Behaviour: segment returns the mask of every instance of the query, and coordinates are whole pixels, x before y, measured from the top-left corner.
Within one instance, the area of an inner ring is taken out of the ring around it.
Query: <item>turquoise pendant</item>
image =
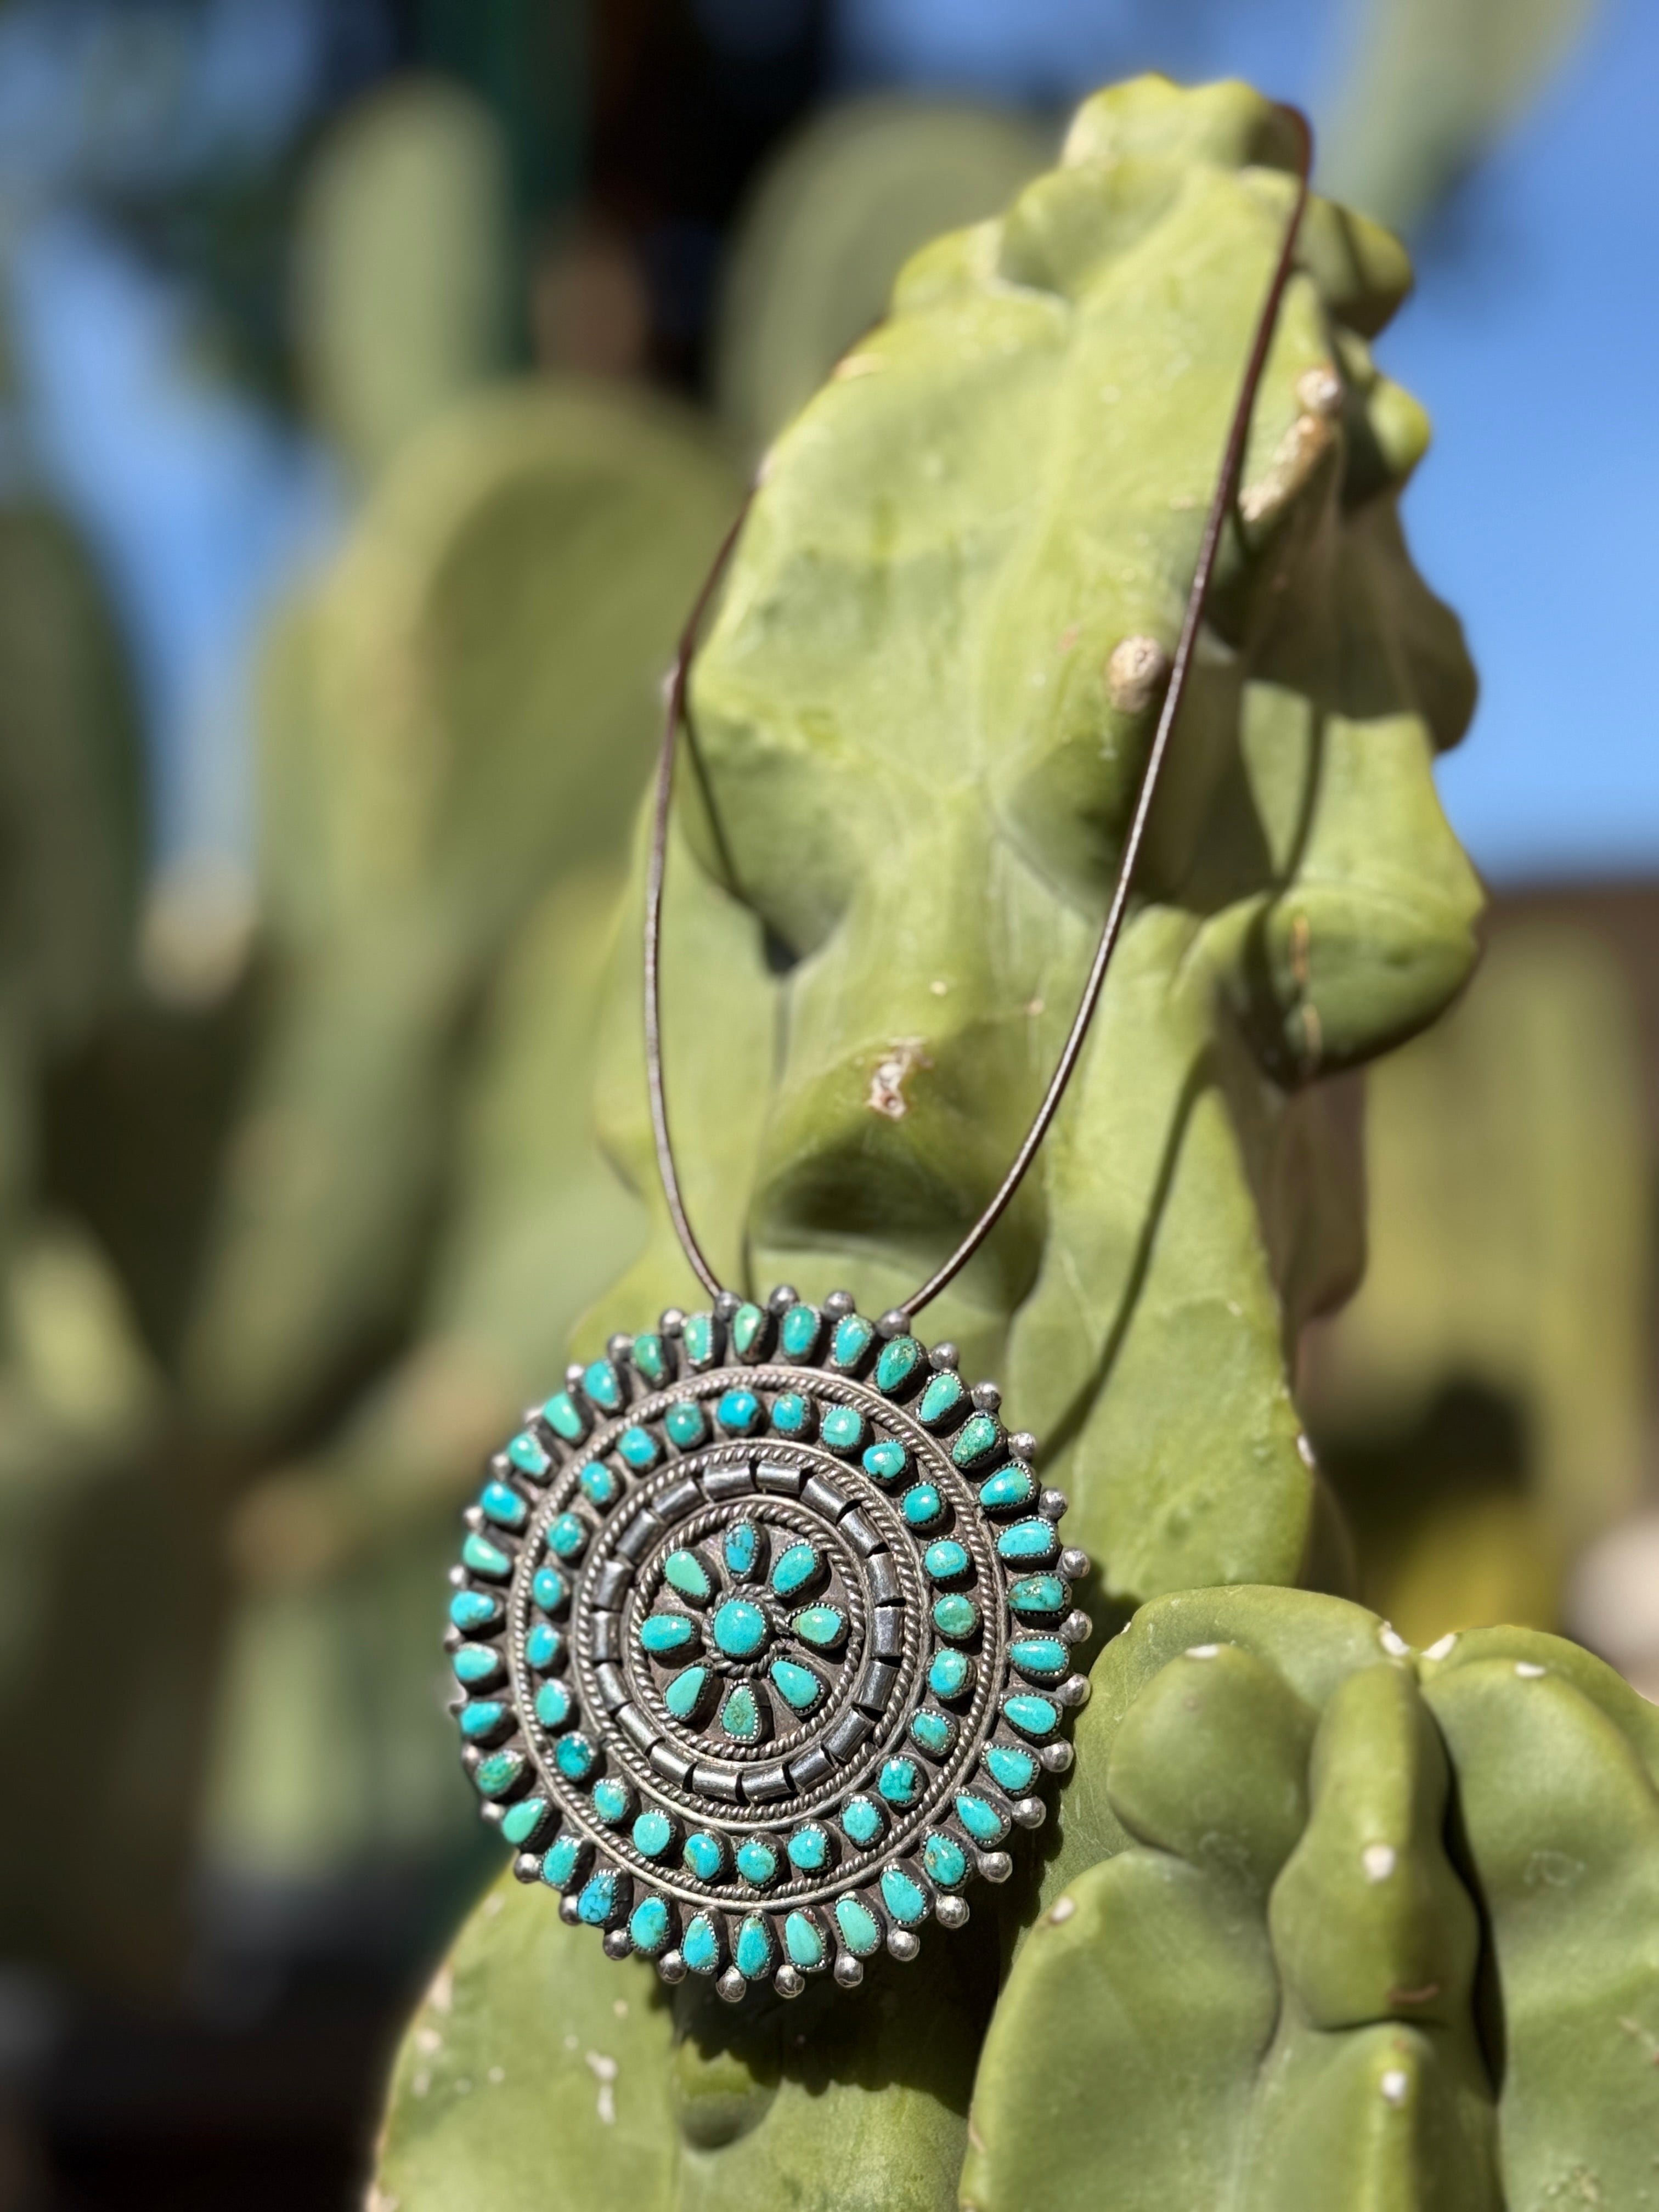
[[[665,1314],[656,1330],[611,1340],[605,1358],[579,1366],[490,1462],[453,1579],[448,1642],[459,1683],[489,1692],[456,1702],[464,1753],[485,1815],[519,1848],[514,1870],[556,1891],[566,1919],[597,1928],[612,1957],[648,1956],[665,1982],[703,1973],[734,2003],[761,1981],[791,1996],[821,1971],[850,1988],[876,1951],[914,1959],[926,1923],[963,1925],[972,1879],[1006,1880],[1012,1864],[1002,1844],[1046,1817],[1037,1785],[1073,1763],[1063,1726],[1088,1689],[1072,1657],[1091,1628],[1070,1599],[1089,1562],[1057,1532],[1066,1502],[1032,1474],[1033,1438],[1004,1430],[995,1388],[963,1382],[951,1346],[927,1347],[898,1314],[872,1324],[842,1292],[814,1307],[782,1288],[761,1306],[725,1295],[709,1312]]]

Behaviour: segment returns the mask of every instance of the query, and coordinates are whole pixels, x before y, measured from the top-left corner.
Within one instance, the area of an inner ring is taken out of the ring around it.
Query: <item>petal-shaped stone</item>
[[[988,1848],[1000,1842],[1009,1831],[1009,1820],[985,1798],[974,1792],[958,1793],[955,1800],[955,1811],[963,1827],[977,1844]]]
[[[702,1560],[692,1551],[679,1549],[670,1553],[664,1564],[664,1577],[667,1583],[683,1596],[695,1604],[705,1604],[714,1596],[714,1583]]]
[[[687,1363],[695,1369],[704,1369],[712,1364],[716,1355],[718,1342],[715,1321],[712,1312],[700,1311],[685,1316],[682,1328],[682,1341]]]
[[[603,1927],[617,1916],[623,1898],[620,1877],[611,1869],[602,1869],[592,1875],[581,1891],[578,1901],[578,1918],[583,1925]]]
[[[919,1401],[916,1417],[926,1428],[939,1429],[946,1426],[958,1415],[969,1400],[966,1386],[953,1370],[942,1370],[932,1375]]]
[[[772,1936],[766,1919],[757,1912],[745,1916],[740,1924],[734,1945],[733,1960],[738,1972],[749,1981],[760,1980],[770,1971],[774,1956]]]
[[[817,1579],[823,1570],[822,1555],[814,1545],[804,1540],[792,1543],[786,1547],[774,1565],[770,1578],[771,1588],[779,1596],[787,1598],[803,1589]]]
[[[623,1401],[623,1386],[617,1369],[608,1358],[592,1362],[585,1370],[582,1380],[582,1389],[589,1401],[605,1413],[614,1413],[619,1410]]]
[[[769,1664],[769,1674],[776,1690],[795,1712],[805,1716],[814,1710],[823,1696],[824,1684],[813,1670],[797,1662],[779,1657]]]
[[[494,1680],[505,1670],[501,1654],[490,1645],[465,1643],[452,1653],[452,1668],[458,1680],[470,1688],[480,1687]]]
[[[950,1452],[953,1463],[964,1471],[984,1464],[1002,1448],[1003,1432],[1000,1424],[989,1413],[975,1412],[965,1421],[952,1443]]]
[[[859,1898],[849,1896],[838,1899],[835,1907],[836,1917],[842,1939],[849,1952],[858,1958],[869,1957],[880,1948],[883,1938],[882,1927],[875,1914]]]
[[[680,1450],[689,1450],[702,1443],[707,1434],[707,1420],[702,1407],[698,1401],[688,1400],[673,1402],[663,1415],[663,1425],[672,1443]]]
[[[1030,1575],[1018,1579],[1009,1584],[1008,1599],[1011,1607],[1017,1613],[1026,1615],[1043,1615],[1062,1612],[1069,1602],[1069,1586],[1062,1578],[1053,1575]]]
[[[1002,1709],[1005,1719],[1021,1733],[1038,1741],[1045,1741],[1055,1734],[1060,1723],[1060,1707],[1048,1698],[1030,1693],[1018,1693],[1005,1699]]]
[[[877,1388],[887,1396],[901,1396],[927,1369],[926,1348],[915,1336],[907,1334],[892,1338],[882,1347],[874,1373]]]
[[[1067,1646],[1057,1637],[1015,1638],[1009,1650],[1012,1664],[1022,1673],[1040,1680],[1054,1680],[1064,1675],[1069,1670],[1070,1656]]]
[[[569,1587],[565,1577],[555,1567],[544,1565],[533,1577],[532,1587],[535,1602],[546,1613],[556,1613],[562,1611],[569,1601]]]
[[[501,1701],[480,1700],[465,1703],[459,1716],[459,1726],[464,1739],[472,1742],[483,1742],[503,1732],[511,1717],[509,1709]]]
[[[618,1479],[611,1468],[595,1461],[583,1467],[578,1479],[583,1495],[602,1510],[613,1502],[621,1488]]]
[[[546,1797],[532,1795],[506,1808],[501,1822],[501,1832],[505,1841],[517,1849],[526,1848],[534,1842],[550,1815],[551,1808]]]
[[[997,1536],[997,1553],[1006,1561],[1018,1564],[1037,1563],[1049,1561],[1059,1550],[1059,1537],[1053,1523],[1039,1516],[1019,1521],[1001,1530]]]
[[[957,1731],[955,1721],[944,1713],[924,1708],[915,1714],[910,1723],[910,1733],[913,1739],[923,1751],[934,1759],[943,1759],[949,1752],[955,1740]]]
[[[503,1611],[501,1599],[490,1593],[468,1589],[457,1592],[451,1599],[448,1610],[452,1624],[465,1633],[473,1633],[498,1621]]]
[[[744,1520],[730,1524],[725,1533],[722,1546],[723,1556],[727,1571],[737,1579],[744,1580],[754,1576],[763,1557],[763,1540],[761,1529],[754,1522]]]
[[[508,1484],[495,1480],[484,1485],[477,1502],[485,1517],[501,1528],[514,1530],[522,1527],[528,1516],[529,1508],[525,1499]]]
[[[896,1439],[886,1439],[870,1444],[863,1453],[861,1463],[865,1471],[871,1478],[885,1485],[892,1484],[905,1476],[909,1468],[910,1462],[907,1448]]]
[[[607,1826],[618,1826],[629,1819],[633,1810],[634,1794],[630,1787],[618,1778],[606,1777],[595,1783],[592,1793],[592,1802],[595,1815]]]
[[[728,1599],[717,1608],[711,1623],[714,1644],[726,1656],[740,1661],[752,1658],[766,1644],[769,1632],[767,1616],[759,1606],[745,1599]]]
[[[722,1955],[722,1946],[718,1923],[708,1912],[697,1912],[687,1924],[680,1948],[689,1970],[702,1976],[712,1976],[719,1970]]]
[[[865,1316],[854,1313],[843,1316],[837,1322],[833,1334],[829,1358],[830,1365],[843,1372],[852,1372],[861,1364],[875,1338],[874,1324]]]
[[[635,1370],[653,1389],[660,1389],[669,1378],[671,1369],[665,1340],[654,1331],[638,1335],[634,1341],[631,1356]]]
[[[510,1748],[492,1753],[482,1759],[473,1771],[474,1785],[481,1796],[491,1800],[501,1797],[513,1790],[524,1772],[527,1763],[525,1753]]]
[[[793,1616],[790,1624],[793,1633],[813,1649],[827,1652],[835,1650],[845,1638],[848,1628],[848,1616],[838,1607],[824,1602],[801,1609]]]
[[[903,1927],[915,1927],[927,1918],[932,1901],[926,1889],[901,1867],[891,1867],[883,1869],[880,1883],[883,1903],[895,1921]]]
[[[670,1910],[665,1899],[647,1896],[635,1906],[629,1922],[629,1936],[637,1950],[647,1956],[654,1956],[667,1946],[672,1927]]]
[[[1032,1754],[1020,1747],[993,1742],[983,1753],[983,1763],[994,1782],[1012,1796],[1018,1797],[1028,1793],[1039,1773],[1037,1762]]]
[[[556,1664],[564,1649],[564,1640],[559,1631],[545,1621],[538,1621],[531,1627],[526,1644],[526,1663],[537,1672],[545,1672]]]
[[[1027,1505],[1036,1501],[1039,1487],[1032,1470],[1022,1462],[1012,1461],[981,1485],[978,1494],[981,1505],[988,1511],[999,1511]]]
[[[551,1396],[542,1407],[542,1416],[556,1434],[568,1442],[578,1443],[586,1436],[589,1424],[587,1415],[568,1390]]]
[[[647,1653],[655,1656],[662,1656],[686,1648],[696,1639],[698,1632],[696,1624],[685,1614],[675,1612],[656,1612],[648,1616],[639,1626],[639,1643]]]
[[[586,1547],[590,1532],[586,1522],[574,1512],[558,1515],[549,1526],[545,1539],[548,1549],[557,1558],[567,1562],[576,1560]]]
[[[527,1431],[514,1437],[507,1447],[507,1455],[511,1463],[520,1471],[534,1478],[540,1478],[548,1474],[552,1464],[550,1457],[538,1438]]]
[[[748,1358],[760,1343],[768,1322],[768,1315],[763,1308],[752,1303],[744,1303],[732,1316],[731,1326],[732,1346],[738,1358]]]
[[[797,1303],[785,1312],[780,1328],[780,1345],[786,1357],[794,1360],[804,1360],[810,1358],[817,1344],[821,1327],[821,1316],[816,1309],[805,1303]]]
[[[492,1579],[505,1579],[512,1573],[513,1559],[510,1554],[482,1534],[471,1533],[464,1540],[461,1552],[462,1563],[471,1572]]]
[[[731,1691],[721,1711],[720,1723],[726,1734],[736,1741],[748,1743],[758,1741],[762,1731],[762,1717],[758,1702],[748,1684],[739,1684]]]
[[[580,1836],[570,1834],[558,1837],[544,1855],[541,1871],[542,1880],[560,1891],[569,1889],[578,1881],[592,1850]]]
[[[555,1733],[569,1723],[574,1710],[572,1696],[564,1683],[556,1679],[542,1683],[535,1694],[534,1709],[537,1719],[544,1729]]]
[[[693,1720],[704,1703],[712,1679],[708,1669],[701,1664],[685,1668],[670,1680],[664,1692],[664,1701],[670,1713],[678,1720],[687,1722]]]
[[[814,1917],[805,1911],[799,1909],[789,1913],[785,1922],[784,1948],[790,1963],[805,1971],[816,1971],[825,1963],[827,1948],[823,1936]]]
[[[959,1886],[966,1877],[968,1868],[966,1855],[960,1844],[947,1834],[935,1832],[928,1836],[924,1845],[922,1856],[923,1867],[929,1878],[943,1888],[951,1889]]]

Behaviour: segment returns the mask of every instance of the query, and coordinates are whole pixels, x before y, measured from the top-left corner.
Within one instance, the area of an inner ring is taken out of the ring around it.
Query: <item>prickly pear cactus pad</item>
[[[1073,2206],[1407,2206],[1467,2212],[1580,2203],[1636,2208],[1659,2191],[1659,1713],[1577,1646],[1525,1629],[1476,1631],[1415,1654],[1377,1618],[1345,1602],[1294,1592],[1243,1589],[1172,1595],[1146,1607],[1096,1664],[1094,1700],[1079,1724],[1079,1771],[1039,1905],[993,2015],[974,2092],[961,2201],[981,2212],[1065,2212]]]

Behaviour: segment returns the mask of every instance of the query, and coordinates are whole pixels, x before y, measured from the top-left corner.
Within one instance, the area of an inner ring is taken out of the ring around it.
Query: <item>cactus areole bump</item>
[[[915,1958],[926,1920],[961,1927],[969,1880],[1007,1878],[1007,1838],[1046,1817],[1038,1784],[1073,1764],[1063,1726],[1088,1689],[1071,1656],[1092,1632],[1070,1596],[1090,1562],[1060,1537],[1066,1499],[1034,1474],[1035,1438],[1004,1429],[996,1387],[962,1380],[952,1346],[925,1346],[911,1321],[973,1257],[1012,1197],[1053,1121],[1098,1002],[1185,685],[1306,198],[1307,160],[1251,342],[1158,723],[1088,981],[1048,1088],[1000,1186],[957,1248],[903,1305],[872,1322],[842,1291],[813,1304],[783,1285],[758,1304],[720,1284],[687,1218],[670,1133],[660,1043],[659,947],[673,772],[696,632],[743,520],[733,527],[689,618],[669,690],[647,883],[645,949],[647,1063],[658,1165],[674,1227],[712,1305],[609,1342],[605,1357],[579,1364],[491,1462],[454,1572],[448,1637],[465,1763],[489,1818],[515,1848],[518,1875],[558,1892],[562,1917],[599,1931],[610,1955],[652,1959],[665,1982],[705,1975],[733,2003],[759,1982],[792,1997],[817,1972],[855,1987],[872,1954]]]

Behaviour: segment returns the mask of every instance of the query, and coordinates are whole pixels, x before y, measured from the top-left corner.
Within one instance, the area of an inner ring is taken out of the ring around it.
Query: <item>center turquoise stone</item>
[[[717,1646],[723,1654],[734,1660],[749,1660],[761,1650],[768,1640],[769,1626],[762,1608],[744,1600],[732,1599],[722,1603],[713,1618],[713,1635]]]

